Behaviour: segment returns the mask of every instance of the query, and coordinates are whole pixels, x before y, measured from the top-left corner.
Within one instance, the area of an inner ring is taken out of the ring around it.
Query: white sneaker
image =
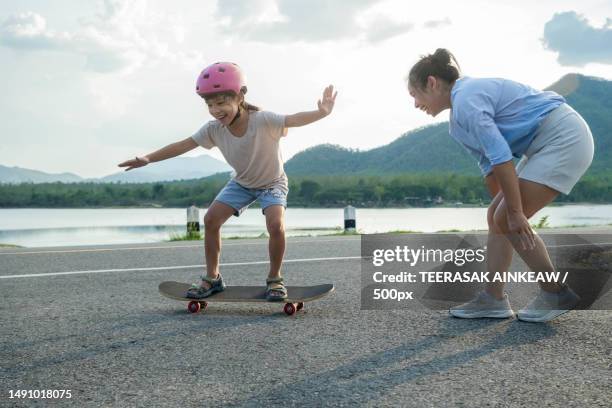
[[[567,286],[557,293],[546,292],[541,289],[538,295],[523,309],[518,312],[518,318],[523,321],[532,322],[547,322],[572,309],[579,303],[580,297]]]
[[[449,313],[453,316],[459,318],[506,318],[513,317],[514,313],[510,305],[507,294],[504,294],[504,298],[499,300],[490,295],[485,291],[483,290],[473,299],[467,303],[452,307],[449,309]]]

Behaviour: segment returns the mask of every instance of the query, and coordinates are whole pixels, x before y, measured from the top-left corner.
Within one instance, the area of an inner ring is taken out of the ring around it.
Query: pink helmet
[[[197,78],[196,91],[202,97],[215,93],[231,91],[238,95],[241,90],[246,94],[246,79],[240,68],[237,64],[229,62],[217,62],[205,68]]]

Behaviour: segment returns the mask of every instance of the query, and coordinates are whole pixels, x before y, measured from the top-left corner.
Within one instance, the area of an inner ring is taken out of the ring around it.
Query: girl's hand
[[[507,219],[509,231],[513,236],[517,236],[522,246],[523,250],[531,250],[535,248],[535,234],[530,225],[527,218],[523,212],[517,213],[512,213],[508,212]]]
[[[329,85],[329,86],[325,88],[322,99],[318,101],[318,109],[320,113],[324,116],[328,115],[332,112],[337,94],[337,92],[334,93],[334,89],[333,85]]]
[[[128,167],[124,170],[126,171],[132,170],[132,169],[145,166],[150,163],[150,160],[145,156],[141,157],[135,157],[134,159],[128,160],[119,164],[118,166],[121,167]]]

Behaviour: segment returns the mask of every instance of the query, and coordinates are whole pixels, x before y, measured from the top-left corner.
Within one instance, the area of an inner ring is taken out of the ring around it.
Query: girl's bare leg
[[[206,275],[210,278],[217,278],[219,270],[218,269],[221,247],[220,227],[234,214],[235,210],[228,205],[215,200],[208,209],[204,218],[204,224],[205,234],[204,238],[205,244],[206,270]],[[209,289],[211,285],[208,282],[202,281],[201,286],[206,289]]]
[[[266,224],[269,235],[269,246],[270,268],[268,278],[277,278],[281,276],[281,268],[285,250],[286,244],[284,224],[284,216],[285,208],[281,205],[272,205],[265,209]]]

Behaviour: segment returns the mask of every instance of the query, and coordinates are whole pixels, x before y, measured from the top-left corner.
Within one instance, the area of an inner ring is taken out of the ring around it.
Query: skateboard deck
[[[265,294],[266,288],[263,286],[227,286],[224,291],[216,293],[209,297],[201,299],[194,299],[185,297],[185,293],[191,286],[191,284],[169,281],[159,283],[159,291],[161,295],[171,299],[188,302],[188,312],[195,313],[206,308],[208,303],[217,302],[258,302],[277,303],[284,304],[284,310],[286,314],[291,315],[304,308],[304,303],[321,298],[334,290],[333,284],[327,284],[311,286],[286,286],[288,295],[286,299],[271,302],[266,299]]]

